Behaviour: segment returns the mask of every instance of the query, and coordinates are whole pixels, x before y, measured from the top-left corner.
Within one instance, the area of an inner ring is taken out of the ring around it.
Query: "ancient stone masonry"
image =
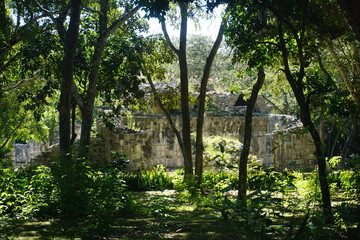
[[[151,169],[157,165],[163,165],[169,168],[178,168],[183,167],[183,159],[178,142],[166,118],[161,115],[151,115],[149,116],[135,116],[131,118],[131,123],[126,123],[127,117],[111,119],[115,128],[110,130],[100,123],[96,126],[97,136],[92,139],[89,149],[90,163],[108,164],[121,157],[131,160],[128,166],[128,170]],[[274,167],[278,169],[290,168],[294,169],[303,168],[311,168],[315,167],[314,147],[309,133],[302,133],[302,127],[298,120],[291,116],[286,115],[270,114],[271,110],[263,97],[259,96],[256,105],[256,109],[253,119],[253,128],[251,144],[251,154],[256,156],[259,163],[267,167]],[[205,117],[203,132],[203,137],[219,136],[242,140],[245,120],[244,115],[246,109],[245,100],[236,94],[208,92],[211,99],[212,111],[207,111],[208,116]],[[57,156],[59,150],[57,144],[50,146],[46,145],[38,145],[30,141],[29,143],[15,146],[15,151],[12,152],[12,157],[17,165],[32,163],[41,163]],[[172,117],[179,131],[181,131],[180,117]],[[195,132],[196,118],[191,118],[192,132]],[[160,114],[155,111],[150,114]],[[132,129],[126,126],[131,125]]]
[[[146,169],[150,169],[154,166],[161,164],[169,168],[178,168],[183,166],[183,162],[181,152],[177,140],[168,123],[166,117],[151,117],[134,117],[135,128],[141,130],[134,132],[119,132],[111,131],[103,127],[98,127],[104,138],[104,145],[105,161],[112,162],[112,157],[111,153],[118,152],[123,153],[132,161],[129,165],[129,170]],[[294,130],[302,128],[293,116],[268,114],[263,116],[254,117],[253,121],[252,152],[265,166],[274,167],[278,169],[289,168],[305,168],[314,167],[314,148],[309,134],[300,134]],[[218,117],[206,117],[204,127],[204,137],[217,135],[237,138],[242,135],[244,123],[244,117],[239,117],[222,116]],[[174,118],[175,123],[179,128],[180,124],[180,118]],[[192,128],[196,123],[196,119],[192,118]]]
[[[44,144],[36,142],[32,140],[30,140],[26,143],[15,143],[14,145],[14,149],[10,154],[10,158],[14,159],[14,165],[19,166],[27,164],[31,161],[30,160],[37,156],[43,152],[45,148]]]

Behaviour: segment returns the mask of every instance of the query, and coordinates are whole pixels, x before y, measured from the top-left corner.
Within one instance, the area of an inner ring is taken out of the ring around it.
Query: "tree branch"
[[[104,35],[107,37],[111,34],[122,24],[137,13],[137,11],[142,7],[139,5],[135,7],[132,10],[127,13],[123,15],[118,19],[109,27]]]
[[[147,80],[150,85],[151,90],[157,103],[158,104],[165,115],[173,131],[177,138],[181,151],[183,151],[184,147],[182,138],[180,133],[177,129],[174,122],[173,121],[170,114],[163,104],[153,83],[151,76],[146,69],[146,67],[144,66],[142,66],[142,71],[145,76],[146,76]],[[183,154],[185,154],[184,151]]]
[[[84,9],[90,12],[99,14],[100,15],[105,15],[100,11],[96,10],[87,6],[83,6]]]
[[[336,53],[334,49],[334,47],[331,41],[327,41],[327,46],[329,50],[331,55],[333,58],[335,62],[335,66],[340,75],[341,78],[344,83],[354,102],[356,102],[359,106],[360,104],[360,99],[358,95],[355,90],[355,89],[348,76],[346,73],[346,69],[344,69],[344,67],[341,63],[341,62]]]
[[[279,113],[284,114],[284,111],[279,107],[272,101],[264,95],[262,95],[263,99],[268,103],[272,105],[278,112],[279,110]]]
[[[56,23],[56,19],[51,11],[45,8],[36,0],[35,1],[35,2],[42,11],[46,13],[46,16],[50,17],[51,20],[55,23]]]
[[[74,82],[72,82],[71,91],[72,96],[77,104],[81,110],[83,110],[85,105],[85,104],[82,98],[78,92],[77,89],[77,87]]]
[[[0,147],[0,149],[3,149],[9,141],[11,137],[15,132],[22,124],[24,121],[25,120],[21,120],[17,126],[10,132],[4,142]]]
[[[60,37],[62,45],[63,44],[64,44],[65,35],[66,31],[64,26],[64,22],[68,13],[70,9],[70,0],[69,2],[65,9],[59,11],[53,12],[45,8],[36,0],[35,1],[36,3],[41,10],[45,12],[45,16],[49,17],[53,22],[55,25]],[[57,18],[53,15],[58,14],[59,14],[59,17]]]
[[[169,36],[167,29],[166,24],[164,19],[161,19],[160,21],[163,33],[167,43],[168,43],[169,46],[176,55],[179,55],[180,51],[174,46]]]
[[[16,89],[20,87],[26,83],[31,82],[38,78],[40,76],[35,76],[27,79],[23,79],[16,83],[12,86],[8,86],[8,88],[2,90],[5,92],[10,91]],[[38,72],[39,74],[39,71],[37,71],[33,74],[36,75],[37,75]],[[8,85],[10,85],[9,83]]]
[[[334,81],[332,77],[328,71],[326,69],[324,65],[320,54],[318,50],[316,50],[317,61],[318,61],[320,68],[328,80],[332,83],[334,83]]]

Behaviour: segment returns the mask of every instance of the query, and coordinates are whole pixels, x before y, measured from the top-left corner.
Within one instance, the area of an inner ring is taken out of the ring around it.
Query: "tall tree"
[[[328,148],[329,157],[332,157],[334,153],[342,156],[342,160],[341,164],[344,168],[344,161],[354,140],[358,134],[360,103],[358,76],[359,76],[359,42],[356,38],[351,27],[343,16],[340,9],[334,2],[322,1],[320,5],[314,5],[318,14],[317,23],[310,26],[314,35],[317,40],[317,51],[318,68],[323,73],[323,77],[319,76],[313,69],[312,79],[308,85],[322,85],[322,87],[316,87],[319,91],[314,91],[313,98],[320,100],[317,105],[322,107],[320,109],[324,116],[320,130],[323,130],[327,122],[339,129],[338,134],[334,138],[338,140],[329,143]],[[332,135],[332,132],[322,134],[323,137]],[[337,146],[338,152],[334,151]],[[350,3],[352,1],[342,1]]]
[[[200,85],[200,89],[198,99],[198,110],[196,130],[196,144],[195,148],[196,152],[195,159],[195,173],[197,180],[197,187],[201,187],[203,172],[203,154],[204,150],[203,137],[203,130],[205,110],[205,105],[207,90],[208,81],[210,76],[211,67],[213,63],[214,59],[219,48],[223,38],[224,26],[225,25],[221,24],[217,37],[211,50],[206,60]]]
[[[109,13],[115,10],[110,8],[114,4],[110,4],[110,0],[100,1],[100,8],[96,13],[98,16],[98,29],[94,51],[91,58],[90,67],[88,75],[88,82],[86,85],[86,92],[82,98],[74,83],[72,83],[72,93],[81,111],[82,119],[80,143],[79,153],[79,157],[87,157],[90,140],[90,135],[93,123],[93,114],[95,99],[97,95],[97,91],[99,79],[99,71],[106,45],[111,34],[112,34],[123,24],[130,18],[133,17],[140,8],[139,5],[131,8],[123,13],[120,13],[120,17],[114,19],[110,19]]]
[[[259,92],[262,87],[265,80],[265,74],[263,66],[259,66],[258,69],[258,75],[256,83],[255,83],[251,92],[251,95],[247,102],[247,107],[245,117],[244,133],[243,140],[243,146],[240,157],[239,162],[239,185],[238,196],[237,198],[241,205],[241,206],[246,207],[247,205],[246,199],[247,187],[247,170],[248,160],[250,152],[250,148],[252,135],[252,117]]]
[[[309,25],[314,18],[310,2],[306,0],[302,1],[290,1],[286,2],[280,1],[254,1],[250,2],[244,1],[238,1],[232,4],[233,14],[231,14],[231,19],[229,31],[231,35],[233,45],[238,45],[239,52],[244,51],[243,54],[253,54],[255,48],[261,51],[255,51],[256,54],[260,53],[264,54],[257,57],[269,58],[273,54],[278,52],[283,66],[282,70],[286,77],[293,91],[300,110],[300,118],[304,126],[304,128],[308,130],[312,137],[316,151],[315,152],[318,168],[319,179],[322,196],[322,201],[324,216],[327,220],[331,219],[331,205],[329,188],[326,173],[326,167],[324,147],[322,144],[320,136],[312,120],[310,108],[310,99],[311,95],[307,95],[306,83],[306,70],[313,58],[312,51],[313,46],[309,29]],[[269,18],[265,25],[261,18]]]
[[[188,35],[187,31],[188,25],[188,19],[193,8],[200,8],[201,1],[174,1],[179,8],[180,22],[179,47],[177,48],[168,34],[165,14],[166,16],[166,11],[159,11],[152,15],[150,11],[150,16],[155,16],[159,18],[165,38],[170,47],[177,56],[179,65],[180,75],[181,107],[182,129],[181,139],[178,139],[179,143],[183,148],[182,151],[184,159],[184,166],[186,179],[191,180],[193,176],[192,144],[191,143],[191,125],[189,101],[189,76],[187,46],[188,42],[187,39]],[[218,36],[207,58],[207,60],[203,70],[200,90],[201,94],[199,98],[199,106],[198,119],[196,131],[197,136],[196,143],[196,163],[195,170],[198,180],[198,186],[200,185],[202,176],[202,154],[203,150],[202,137],[202,131],[205,100],[208,79],[209,79],[211,68],[214,58],[220,46],[222,40],[223,28],[221,25]],[[160,10],[166,10],[166,8],[160,8]]]
[[[106,0],[98,4],[90,1],[85,4],[71,1],[67,4],[66,3],[56,5],[46,2],[37,2],[37,7],[46,14],[52,21],[56,28],[63,45],[64,51],[63,69],[62,67],[63,79],[59,108],[60,118],[60,146],[63,157],[70,158],[70,146],[71,142],[70,129],[70,114],[71,102],[76,102],[81,112],[81,132],[78,156],[82,158],[87,157],[90,141],[91,131],[93,123],[93,115],[95,100],[98,93],[101,65],[105,50],[110,37],[115,33],[120,34],[119,29],[125,22],[135,15],[140,8],[140,5],[134,5],[132,1],[122,2]],[[69,9],[76,3],[79,9],[74,8],[75,12]],[[68,28],[66,20],[69,14],[70,20]],[[81,38],[81,45],[77,46],[79,35]],[[80,15],[75,19],[75,13]],[[51,11],[48,9],[56,9]]]
[[[80,24],[81,7],[82,1],[80,0],[70,0],[68,9],[64,10],[70,12],[70,19],[68,29],[65,31],[65,14],[60,15],[59,17],[62,22],[58,30],[60,37],[63,41],[64,53],[62,64],[62,73],[61,90],[59,106],[59,122],[60,144],[60,152],[61,162],[63,163],[63,167],[67,169],[73,167],[73,163],[71,159],[71,152],[70,147],[71,145],[70,138],[71,128],[70,130],[71,122],[71,92],[73,81],[77,46]],[[61,34],[65,32],[65,35]]]

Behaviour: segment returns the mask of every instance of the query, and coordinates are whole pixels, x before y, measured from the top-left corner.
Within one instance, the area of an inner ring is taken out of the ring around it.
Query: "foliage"
[[[161,165],[157,165],[152,171],[148,171],[140,170],[136,173],[126,173],[122,176],[127,185],[129,190],[136,191],[162,190],[168,189],[172,189],[173,187],[172,177],[165,171],[165,167]]]
[[[85,188],[86,200],[87,198],[86,207],[86,215],[84,221],[79,225],[83,229],[81,233],[84,237],[104,236],[108,233],[112,223],[117,219],[120,214],[129,213],[133,210],[133,201],[127,191],[127,187],[123,178],[122,173],[114,169],[110,169],[103,171],[99,171],[88,168],[86,175],[88,184]]]
[[[334,191],[338,191],[338,190],[342,191],[343,195],[351,201],[352,201],[354,196],[360,196],[360,175],[358,171],[344,170],[340,171],[333,171],[329,176],[329,181],[334,189]]]
[[[204,172],[202,185],[201,186],[203,189],[212,190],[216,192],[220,192],[224,189],[228,189],[230,186],[230,189],[236,189],[237,181],[238,183],[238,178],[237,173],[230,171],[218,171],[210,170]]]
[[[207,191],[208,197],[200,196],[197,198],[202,200],[192,200],[193,204],[203,204],[205,199],[213,198],[214,204],[208,206],[213,207],[219,211],[223,219],[228,222],[236,222],[243,233],[243,238],[254,239],[297,239],[301,238],[314,239],[318,239],[328,236],[337,236],[343,234],[348,234],[352,236],[350,232],[354,230],[354,218],[357,218],[359,212],[355,211],[351,214],[351,218],[346,216],[346,211],[358,205],[358,201],[350,204],[346,201],[347,197],[338,185],[334,186],[339,195],[345,197],[343,204],[336,209],[334,227],[331,231],[326,227],[320,211],[320,202],[319,189],[316,171],[308,173],[304,173],[297,171],[288,171],[278,172],[273,169],[264,169],[256,167],[250,171],[249,178],[249,187],[250,192],[247,197],[248,205],[246,208],[240,206],[231,193],[232,188],[226,187],[218,191],[218,184],[206,185],[212,187],[213,191]],[[357,175],[351,172],[345,173],[341,179],[339,174],[331,175],[329,179],[331,183],[338,181],[343,183],[352,191],[357,187],[354,185],[348,186],[349,180],[349,176]],[[207,175],[216,182],[220,182],[217,175]],[[350,199],[354,199],[357,195],[353,192],[349,193]]]
[[[229,137],[221,136],[212,136],[204,138],[204,159],[205,165],[209,163],[209,166],[214,167],[219,170],[232,169],[236,168],[237,164],[237,158],[242,148],[242,144],[237,139]]]
[[[236,94],[241,90],[246,89],[251,81],[251,74],[246,73],[246,66],[241,63],[234,63],[231,61],[232,55],[229,48],[224,44],[222,44],[214,60],[209,81],[209,91],[213,89],[220,92],[224,91],[227,92],[232,92]],[[213,39],[200,35],[190,35],[189,37],[187,50],[188,54],[188,68],[190,88],[192,92],[199,92],[200,82],[203,72],[207,55],[211,48]],[[180,72],[177,63],[169,63],[164,65],[166,72],[166,82],[172,82],[180,80]]]
[[[62,210],[59,198],[59,189],[57,175],[57,169],[41,165],[17,170],[10,168],[4,168],[0,170],[0,229],[7,231],[13,223],[36,219],[44,219],[42,220],[57,219],[60,215]],[[115,169],[111,168],[103,170],[97,170],[85,165],[78,168],[77,179],[78,192],[73,197],[73,201],[84,205],[78,209],[82,209],[81,217],[77,223],[66,223],[67,231],[68,236],[81,235],[85,237],[103,236],[107,234],[112,223],[118,218],[119,214],[129,214],[134,210],[133,206],[134,202],[127,191],[127,187],[123,179],[122,173]],[[81,172],[83,174],[80,179]]]
[[[55,183],[55,180],[49,167],[41,166],[36,166],[26,169],[15,170],[12,168],[8,167],[0,169],[0,225],[1,232],[7,234],[12,225],[22,221],[28,220],[36,218],[41,219],[48,219],[57,215],[59,199],[58,198],[58,189]]]
[[[159,86],[156,90],[158,95],[162,102],[164,106],[170,113],[174,114],[178,114],[180,113],[181,99],[180,90],[180,86],[178,85],[174,86],[170,84],[165,83],[164,86],[158,85]],[[150,95],[147,100],[149,104],[149,106],[155,107],[157,106],[157,102],[153,95]],[[192,95],[189,95],[189,103],[194,105],[196,102],[196,97]]]
[[[28,4],[15,4],[15,1],[6,1],[3,3],[5,10],[4,17],[8,18],[7,21],[3,21],[0,34],[1,38],[0,71],[0,112],[2,113],[0,119],[0,148],[10,148],[10,143],[16,140],[25,140],[29,139],[38,140],[43,140],[47,138],[47,131],[46,118],[43,113],[47,113],[49,106],[54,107],[52,104],[56,104],[56,99],[51,99],[56,93],[57,83],[52,79],[57,75],[56,71],[59,70],[59,57],[56,52],[60,45],[56,44],[56,39],[51,32],[46,31],[46,22],[42,17],[31,14],[25,9]],[[33,20],[35,18],[42,19],[42,21],[37,22]]]
[[[248,208],[242,208],[238,205],[234,191],[237,180],[237,173],[225,170],[221,171],[204,171],[202,190],[185,186],[183,181],[184,173],[182,169],[178,170],[170,177],[165,171],[164,167],[158,167],[151,171],[147,171],[144,182],[148,189],[161,189],[160,185],[164,187],[163,173],[177,190],[176,195],[165,197],[152,197],[150,202],[145,196],[152,193],[140,193],[145,204],[141,211],[154,221],[159,221],[158,227],[163,226],[171,227],[174,220],[183,208],[189,209],[189,204],[194,211],[218,212],[227,226],[236,224],[238,231],[243,238],[254,239],[320,239],[326,237],[333,239],[339,236],[356,236],[356,226],[359,213],[357,209],[358,204],[359,174],[354,171],[338,171],[330,173],[329,180],[332,190],[341,203],[334,208],[334,225],[326,226],[319,210],[319,194],[316,171],[310,172],[291,171],[287,170],[280,172],[274,170],[255,167],[250,169],[249,179],[251,183],[247,200]],[[134,202],[129,194],[124,179],[131,174],[125,174],[112,167],[100,169],[95,169],[84,164],[81,171],[86,173],[81,181],[84,197],[85,211],[77,223],[60,223],[61,228],[65,229],[67,236],[74,237],[79,236],[87,239],[105,237],[112,232],[111,225],[120,224],[117,219],[121,216],[127,218],[132,211],[141,209]],[[10,236],[15,222],[30,220],[35,217],[46,220],[58,217],[59,208],[56,181],[49,167],[40,166],[15,171],[14,169],[1,170],[1,220],[1,230]],[[178,206],[173,205],[176,198]],[[132,180],[137,175],[132,174]]]

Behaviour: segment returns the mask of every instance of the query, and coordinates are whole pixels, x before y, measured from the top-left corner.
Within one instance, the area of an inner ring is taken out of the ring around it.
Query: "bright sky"
[[[188,19],[188,34],[191,35],[205,35],[209,36],[213,39],[215,39],[217,35],[220,25],[221,20],[220,15],[220,11],[222,10],[216,10],[215,8],[215,18],[213,18],[208,20],[202,19],[200,20],[198,28],[196,28],[195,24],[192,20]],[[150,22],[150,34],[162,33],[161,26],[157,19],[153,18],[151,18],[149,22]],[[179,37],[180,31],[179,33],[179,29],[176,29],[172,28],[168,23],[167,28],[168,32],[171,37]]]

